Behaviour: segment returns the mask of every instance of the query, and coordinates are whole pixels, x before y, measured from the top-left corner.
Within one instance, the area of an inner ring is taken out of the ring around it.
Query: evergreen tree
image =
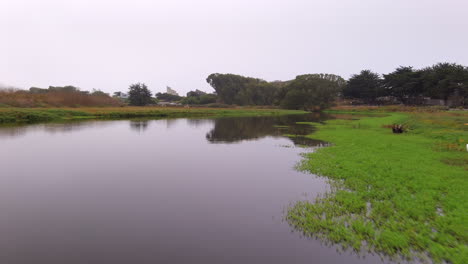
[[[129,96],[129,101],[130,105],[137,106],[143,106],[148,104],[152,102],[152,94],[144,83],[137,83],[135,84],[130,85],[128,94]]]
[[[382,79],[379,74],[373,72],[369,70],[364,70],[357,74],[353,75],[349,80],[343,92],[343,96],[350,98],[358,98],[362,99],[365,103],[375,103],[377,98],[383,96],[387,95]]]

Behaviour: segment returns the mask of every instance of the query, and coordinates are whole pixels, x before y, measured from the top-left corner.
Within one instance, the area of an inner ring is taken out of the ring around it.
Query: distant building
[[[181,104],[180,103],[172,102],[163,101],[159,101],[157,104],[157,105],[162,106],[181,106]]]
[[[456,89],[452,94],[445,99],[438,99],[427,97],[423,98],[424,100],[424,104],[429,105],[434,105],[452,107],[462,107],[466,104],[465,100],[466,100],[464,96],[461,95],[460,90],[461,89]]]
[[[114,97],[116,97],[122,99],[127,99],[129,97],[128,94],[121,92],[116,92],[114,93]]]
[[[176,91],[172,89],[168,86],[166,88],[166,93],[172,95],[179,96],[179,95]]]

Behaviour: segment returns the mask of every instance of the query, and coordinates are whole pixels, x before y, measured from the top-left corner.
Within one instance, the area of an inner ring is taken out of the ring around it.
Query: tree
[[[340,76],[328,74],[308,74],[306,75],[299,75],[285,87],[281,91],[279,96],[283,97],[281,101],[281,106],[290,109],[296,109],[313,110],[315,111],[324,109],[331,106],[340,92],[341,92],[346,82]]]
[[[109,94],[106,93],[98,89],[93,89],[91,93],[91,95],[95,96],[99,96],[110,97]]]
[[[422,100],[417,99],[421,98],[424,92],[423,85],[421,78],[421,72],[416,70],[411,67],[400,66],[394,71],[388,74],[383,75],[384,79],[383,83],[388,91],[389,95],[393,96],[397,98],[404,103],[414,103]]]
[[[215,90],[218,96],[219,102],[227,104],[236,104],[241,105],[252,104],[249,95],[246,95],[247,91],[244,90],[248,89],[252,89],[257,84],[266,83],[266,81],[259,79],[232,74],[225,74],[215,73],[208,76],[207,81]],[[251,88],[247,88],[248,85]]]
[[[306,110],[310,107],[308,103],[308,98],[307,100],[308,95],[306,91],[302,90],[294,89],[290,89],[285,95],[282,101],[281,102],[281,106],[282,108],[291,109],[301,109]]]
[[[200,105],[205,104],[216,103],[217,99],[217,95],[215,94],[208,94],[205,92],[198,90],[194,90],[196,91],[191,91],[187,93],[187,96],[182,99],[181,103],[185,105]]]
[[[48,92],[79,92],[80,89],[77,87],[70,85],[66,85],[68,86],[59,87],[61,86],[49,86],[48,90],[50,91]]]
[[[278,91],[278,87],[275,84],[264,81],[260,82],[250,82],[245,85],[239,92],[236,96],[236,100],[240,103],[237,104],[248,105],[274,105],[276,95]]]
[[[298,76],[295,80],[282,82],[278,81],[270,82],[260,79],[231,74],[222,74],[216,73],[208,76],[207,81],[215,90],[218,96],[218,101],[222,103],[242,105],[281,105],[288,108],[309,109],[312,107],[319,109],[328,107],[342,89],[346,82],[344,79],[339,76],[331,74],[311,74]]]
[[[188,97],[198,97],[204,95],[208,94],[207,93],[199,90],[197,89],[194,91],[190,91],[185,95]]]
[[[447,100],[449,97],[454,95],[462,97],[466,100],[468,96],[468,67],[453,63],[439,63],[429,67],[425,68],[421,70],[421,75],[422,83],[425,95],[434,98]]]
[[[156,96],[158,100],[166,101],[170,102],[175,101],[179,101],[183,98],[180,96],[167,93],[157,93]]]
[[[135,84],[130,85],[128,94],[129,96],[129,101],[130,105],[137,106],[143,106],[151,103],[152,101],[152,94],[144,83],[137,83]]]
[[[216,103],[217,99],[217,95],[215,94],[204,94],[206,95],[201,95],[199,98],[199,104],[209,104]]]
[[[358,98],[362,99],[365,103],[375,103],[377,98],[383,96],[387,95],[382,79],[378,73],[375,73],[369,70],[364,70],[357,74],[353,75],[348,81],[343,93],[344,96],[350,98]]]

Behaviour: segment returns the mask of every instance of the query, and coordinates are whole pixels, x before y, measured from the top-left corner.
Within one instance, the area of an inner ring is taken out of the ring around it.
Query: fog
[[[0,5],[0,82],[6,87],[12,86],[21,88],[73,85],[85,90],[100,89],[106,92],[125,91],[130,83],[145,82],[153,92],[164,91],[168,85],[182,94],[195,89],[212,91],[205,79],[211,72],[233,73],[262,78],[269,81],[291,79],[300,74],[309,73],[333,73],[347,78],[363,69],[369,69],[382,73],[390,72],[399,65],[410,65],[417,68],[444,61],[468,64],[468,0],[414,0],[410,1],[396,0],[283,0],[167,0],[162,1],[138,0],[1,0]]]

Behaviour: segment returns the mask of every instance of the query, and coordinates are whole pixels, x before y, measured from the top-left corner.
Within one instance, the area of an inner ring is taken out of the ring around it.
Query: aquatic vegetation
[[[318,128],[317,132],[308,137],[333,142],[332,146],[320,149],[307,155],[300,168],[331,179],[333,191],[316,198],[315,201],[301,201],[290,208],[287,217],[290,224],[308,236],[316,237],[361,251],[368,249],[387,255],[409,258],[417,256],[429,256],[434,262],[468,263],[468,174],[467,170],[468,154],[464,149],[468,138],[468,127],[463,125],[468,121],[468,112],[448,112],[426,113],[422,112],[406,113],[394,112],[382,117],[362,117],[358,120],[332,120],[322,124],[313,124]],[[403,124],[409,129],[405,134],[393,134],[391,130],[385,126],[390,124]]]

